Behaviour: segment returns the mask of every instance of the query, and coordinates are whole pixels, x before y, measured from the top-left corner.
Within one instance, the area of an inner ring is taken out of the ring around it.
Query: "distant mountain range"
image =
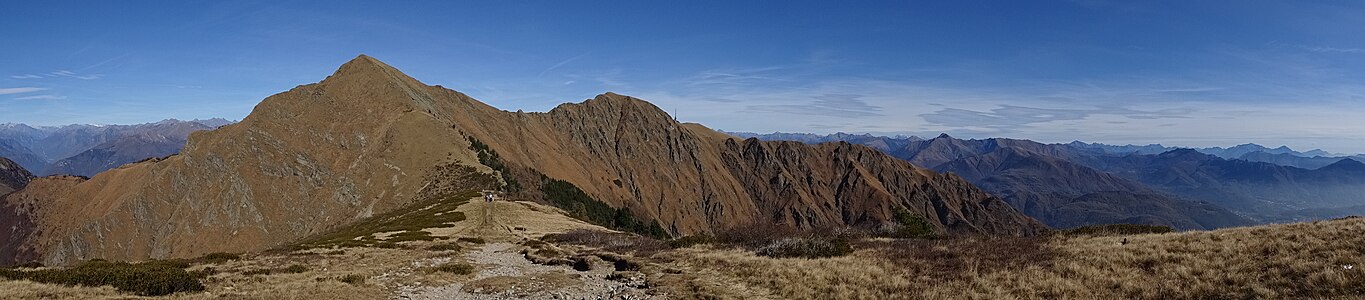
[[[1067,145],[1078,148],[1099,150],[1111,154],[1128,154],[1132,153],[1143,154],[1157,154],[1179,149],[1192,149],[1202,153],[1213,155],[1227,159],[1236,159],[1252,153],[1281,154],[1302,157],[1320,157],[1347,156],[1333,154],[1320,149],[1315,149],[1303,152],[1296,151],[1286,146],[1281,146],[1277,148],[1269,148],[1258,144],[1250,143],[1225,148],[1221,147],[1195,148],[1189,147],[1172,147],[1159,144],[1139,145],[1126,145],[1120,146],[1076,141]]]
[[[184,145],[189,134],[195,131],[212,129],[232,122],[222,119],[182,121],[173,119],[152,123],[132,125],[95,125],[33,126],[12,123],[0,124],[0,157],[8,158],[36,174],[42,176],[57,174],[88,176],[129,163],[153,157],[163,157],[177,153]]]
[[[843,141],[853,143],[876,143],[873,147],[920,166],[956,174],[1001,197],[1020,210],[1052,226],[1061,228],[1104,223],[1141,223],[1167,225],[1184,229],[1214,228],[1262,222],[1276,222],[1326,218],[1365,212],[1360,204],[1365,202],[1365,170],[1360,162],[1365,158],[1309,156],[1326,153],[1319,150],[1300,152],[1284,147],[1272,149],[1253,144],[1224,148],[1184,149],[1158,145],[1136,146],[1117,146],[1076,142],[1065,144],[1044,144],[1026,140],[996,138],[979,140],[963,140],[944,135],[927,140],[915,137],[882,137],[846,134],[825,135],[729,133],[736,136],[772,140],[800,137],[803,142]],[[1227,158],[1212,153],[1235,157]]]

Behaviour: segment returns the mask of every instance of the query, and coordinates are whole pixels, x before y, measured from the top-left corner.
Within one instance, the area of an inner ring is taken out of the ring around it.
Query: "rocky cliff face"
[[[562,105],[546,113],[503,112],[452,90],[421,83],[372,58],[361,56],[347,63],[327,79],[266,98],[244,121],[211,131],[195,132],[180,155],[119,167],[84,181],[61,178],[42,179],[5,199],[8,212],[39,230],[6,236],[9,252],[33,253],[51,265],[92,258],[127,259],[186,257],[221,251],[251,251],[280,246],[377,213],[388,211],[440,191],[481,188],[441,186],[443,173],[451,165],[469,165],[488,172],[470,148],[469,136],[485,142],[509,164],[573,183],[593,197],[616,207],[625,207],[640,218],[657,220],[674,234],[691,234],[755,222],[781,222],[801,226],[868,224],[889,220],[893,207],[904,207],[923,214],[942,231],[1021,235],[1041,232],[1045,227],[962,180],[921,169],[862,146],[839,143],[814,146],[735,139],[695,124],[680,124],[653,105],[637,99],[608,93],[582,103]]]
[[[4,195],[16,190],[20,189],[27,185],[34,176],[21,166],[15,162],[0,156],[0,195]]]

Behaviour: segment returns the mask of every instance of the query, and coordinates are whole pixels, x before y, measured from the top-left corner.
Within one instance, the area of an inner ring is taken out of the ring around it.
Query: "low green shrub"
[[[462,248],[456,243],[441,243],[429,246],[425,249],[432,251],[457,251]]]
[[[17,280],[27,280],[43,283],[88,286],[111,286],[121,291],[146,296],[154,296],[167,295],[179,292],[197,292],[205,289],[199,277],[183,269],[189,266],[183,262],[153,261],[139,263],[111,262],[100,260],[87,262],[77,266],[63,269],[25,270],[0,270],[0,277]]]
[[[366,281],[366,277],[362,275],[356,274],[350,274],[350,275],[331,277],[318,277],[314,279],[318,282],[323,282],[327,281],[332,280],[349,284],[356,285],[362,284]]]
[[[904,208],[897,207],[894,213],[893,217],[897,224],[891,234],[892,237],[903,238],[927,238],[932,237],[936,234],[934,228],[923,216],[912,213]]]
[[[366,277],[361,275],[355,274],[348,275],[342,276],[338,278],[338,281],[354,285],[362,284],[366,281]]]
[[[293,274],[302,273],[308,271],[308,267],[301,265],[295,264],[284,268],[273,268],[259,269],[246,271],[241,274],[246,275],[260,275],[283,274]]]
[[[474,272],[475,268],[471,265],[464,263],[448,263],[436,266],[430,268],[431,272],[442,272],[455,274],[462,275],[472,274]]]
[[[302,273],[308,271],[308,269],[306,266],[295,264],[280,270],[281,273],[292,273],[290,274]]]
[[[233,253],[218,252],[214,253],[210,253],[203,256],[194,260],[194,261],[204,263],[221,263],[240,259],[240,255]]]
[[[487,242],[483,238],[475,237],[462,237],[457,240],[463,242],[467,242],[477,244],[483,244]]]
[[[431,233],[423,230],[413,230],[397,233],[390,236],[384,241],[398,243],[396,242],[415,241],[431,241],[436,239],[436,237],[431,235]]]

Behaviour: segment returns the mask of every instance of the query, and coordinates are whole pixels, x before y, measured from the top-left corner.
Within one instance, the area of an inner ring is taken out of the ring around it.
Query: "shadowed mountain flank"
[[[939,232],[1026,235],[1042,232],[1046,227],[956,176],[944,175],[914,166],[867,147],[843,143],[812,145],[735,139],[695,124],[681,124],[650,103],[610,92],[581,103],[565,104],[545,113],[506,112],[487,105],[458,92],[424,84],[371,57],[361,55],[324,80],[265,98],[242,122],[191,134],[181,154],[127,165],[85,179],[43,178],[4,199],[9,211],[22,215],[39,230],[8,238],[7,251],[32,252],[48,264],[58,265],[89,258],[128,259],[191,257],[207,253],[253,251],[287,245],[370,216],[394,210],[429,198],[489,188],[445,179],[450,165],[502,176],[504,180],[560,180],[571,183],[593,198],[626,211],[640,219],[657,221],[672,234],[693,234],[758,222],[777,222],[804,227],[877,224],[888,221],[899,207],[924,216]],[[501,157],[498,166],[490,166],[470,144],[478,140]],[[517,177],[500,170],[529,170],[543,177]]]
[[[738,134],[772,140],[792,138],[803,141],[841,140],[856,143],[864,143],[914,164],[942,172],[955,174],[985,190],[1002,198],[1015,208],[1051,226],[1059,228],[1118,223],[1133,223],[1170,226],[1179,229],[1208,229],[1249,224],[1250,221],[1227,210],[1207,202],[1183,199],[1130,179],[1108,173],[1083,164],[1106,154],[1094,149],[1052,144],[1044,144],[1026,140],[998,138],[984,139],[958,139],[944,134],[928,140],[915,137],[893,138],[864,135],[840,134],[822,136],[797,134]]]
[[[15,162],[0,156],[0,196],[22,188],[28,184],[32,180],[33,176],[31,173]]]

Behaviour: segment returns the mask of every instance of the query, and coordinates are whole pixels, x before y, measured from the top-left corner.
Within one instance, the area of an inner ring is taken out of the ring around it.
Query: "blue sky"
[[[272,1],[186,1],[175,3],[4,1],[0,10],[0,121],[46,125],[76,123],[143,123],[168,118],[243,118],[263,97],[320,80],[358,53],[370,54],[427,83],[447,86],[506,110],[542,111],[611,91],[647,99],[685,120],[731,131],[837,132],[1027,138],[1047,142],[1161,143],[1190,146],[1224,146],[1249,142],[1342,152],[1365,152],[1365,3],[1354,1],[914,1],[841,3],[788,1],[623,1],[357,2],[346,4]]]

